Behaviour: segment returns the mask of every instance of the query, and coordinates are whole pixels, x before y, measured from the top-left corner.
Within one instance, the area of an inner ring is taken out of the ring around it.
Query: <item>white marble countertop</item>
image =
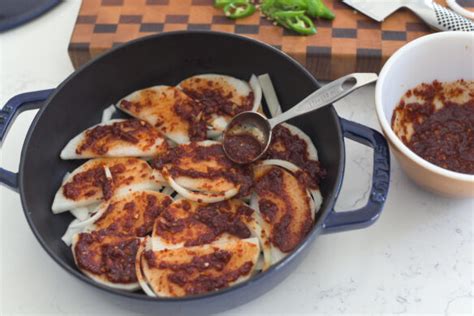
[[[424,314],[473,315],[473,309],[473,200],[454,200],[440,197],[424,191],[412,183],[401,171],[396,161],[392,160],[392,177],[389,197],[382,215],[376,224],[367,229],[322,236],[313,243],[308,257],[282,284],[259,298],[239,307],[222,313],[227,315],[296,314]],[[1,283],[0,310],[2,315],[30,314],[115,314],[150,313],[164,315],[181,315],[191,311],[182,306],[174,306],[169,309],[132,302],[98,291],[70,276],[49,257],[36,241],[24,217],[18,194],[0,187],[1,256]],[[68,0],[44,16],[20,28],[0,35],[0,105],[18,93],[55,87],[73,71],[67,52],[67,46],[80,1]],[[367,197],[372,160],[371,150],[347,140],[347,158],[345,180],[337,205],[338,210],[346,210],[363,205]],[[379,130],[373,103],[373,87],[368,87],[340,101],[336,106],[339,115]],[[22,142],[35,113],[31,111],[21,115],[14,124],[0,153],[1,166],[10,170],[17,170]],[[191,310],[193,315],[206,314],[210,306],[204,306]]]

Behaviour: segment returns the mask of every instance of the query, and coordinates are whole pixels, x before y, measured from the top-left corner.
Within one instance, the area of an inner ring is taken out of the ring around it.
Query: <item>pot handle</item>
[[[356,229],[364,228],[374,223],[379,217],[384,205],[388,193],[390,177],[390,156],[387,142],[380,132],[357,123],[346,120],[341,118],[340,120],[344,136],[357,142],[373,148],[374,152],[372,182],[369,198],[366,205],[356,210],[339,212],[331,211],[323,224],[323,228],[322,233],[330,233]]]
[[[13,122],[20,113],[26,110],[36,109],[41,107],[46,102],[44,102],[51,94],[56,89],[50,89],[46,90],[43,90],[25,93],[17,95],[11,98],[0,111],[0,149],[7,134]],[[4,169],[0,167],[0,184],[4,184],[11,189],[17,191],[18,189],[18,174]]]

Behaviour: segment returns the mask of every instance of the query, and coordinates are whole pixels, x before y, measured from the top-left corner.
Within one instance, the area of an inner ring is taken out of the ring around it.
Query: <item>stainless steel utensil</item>
[[[377,21],[381,22],[388,16],[400,8],[406,8],[412,11],[431,27],[437,30],[448,31],[461,31],[474,32],[474,22],[430,0],[343,0],[343,2],[354,8],[364,14]]]
[[[237,163],[248,163],[258,160],[266,151],[271,143],[272,130],[275,126],[292,118],[311,112],[334,102],[338,100],[361,87],[376,81],[378,77],[376,73],[353,73],[331,82],[311,94],[287,111],[275,117],[268,119],[260,113],[251,111],[243,112],[235,116],[229,123],[224,133],[224,138],[223,145],[224,151],[228,158]],[[257,155],[248,159],[243,160],[237,157],[228,146],[226,140],[229,136],[242,135],[250,135],[255,139],[261,143],[261,152]]]

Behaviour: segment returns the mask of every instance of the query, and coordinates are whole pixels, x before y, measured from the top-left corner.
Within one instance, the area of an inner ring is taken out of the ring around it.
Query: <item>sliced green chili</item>
[[[272,17],[281,25],[300,34],[305,35],[311,35],[316,33],[316,29],[313,23],[304,13],[304,11],[277,11],[279,12],[274,12]]]
[[[260,3],[260,9],[262,13],[279,24],[302,35],[309,35],[317,33],[313,22],[308,16],[333,20],[335,16],[321,0],[262,0]],[[223,8],[225,15],[229,18],[234,19],[243,18],[252,15],[256,10],[255,5],[249,0],[214,0],[215,7]]]
[[[306,10],[307,8],[307,0],[276,0],[274,6],[280,10],[291,10],[289,11],[296,10]]]
[[[214,2],[214,6],[217,8],[223,8],[228,4],[232,2],[232,0],[215,0]]]
[[[307,12],[309,16],[316,18],[322,18],[330,20],[332,20],[335,18],[335,14],[326,6],[322,0],[307,0],[308,5]]]
[[[272,16],[271,15],[276,9],[275,5],[276,1],[277,0],[263,0],[260,5],[260,8],[263,13],[268,16]]]
[[[224,8],[224,12],[226,16],[227,17],[233,19],[243,18],[251,15],[256,11],[256,7],[251,3],[249,3],[249,0],[234,0],[226,5]]]
[[[316,33],[316,29],[311,19],[305,15],[300,15],[302,16],[297,16],[288,18],[286,21],[290,29],[300,34],[305,35],[311,35]]]

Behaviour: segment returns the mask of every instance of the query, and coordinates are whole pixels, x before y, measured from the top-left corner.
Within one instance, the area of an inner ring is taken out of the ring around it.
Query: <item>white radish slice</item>
[[[177,194],[174,196],[174,200],[176,201],[182,199],[184,199],[184,197],[179,194]]]
[[[104,123],[111,120],[113,115],[117,112],[115,105],[111,104],[113,105],[111,105],[103,110],[102,115],[102,117],[101,122]]]
[[[215,116],[215,117],[210,123],[211,127],[212,126],[214,133],[222,133],[226,128],[229,120],[221,116]]]
[[[307,144],[308,156],[309,159],[318,161],[318,153],[316,147],[315,147],[313,142],[309,136],[296,126],[286,123],[280,124],[289,129],[292,135],[296,135],[300,138]]]
[[[187,189],[181,186],[173,180],[172,176],[167,176],[166,178],[170,186],[177,192],[182,196],[187,199],[194,201],[208,203],[212,203],[219,202],[224,200],[229,199],[236,195],[238,192],[238,188],[233,188],[229,190],[222,193],[217,193],[207,194],[198,192],[194,192]]]
[[[164,186],[167,184],[166,180],[163,176],[159,170],[154,169],[153,168],[152,173],[156,181],[160,183]]]
[[[299,172],[303,172],[303,170],[294,164],[290,162],[285,160],[275,159],[269,159],[261,162],[260,164],[270,166],[270,165],[277,166],[281,167],[288,170],[293,173]],[[308,192],[311,196],[312,205],[311,206],[312,213],[311,213],[313,221],[315,219],[315,215],[319,210],[322,203],[322,196],[319,189],[313,190],[312,188],[311,190],[307,189]]]
[[[258,91],[254,92],[251,86],[247,82],[230,76],[218,74],[202,74],[190,77],[180,82],[177,88],[181,89],[196,100],[207,99],[206,92],[210,90],[219,95],[221,99],[224,99],[232,103],[235,111],[233,112],[238,113],[247,110],[252,110],[254,107],[255,94],[252,105],[249,99],[252,93],[258,93]],[[219,109],[216,113],[211,113],[210,117],[205,118],[207,122],[215,131],[223,131],[232,117],[230,115],[222,113]],[[257,100],[260,105],[261,97],[261,91],[260,94],[260,99]]]
[[[288,129],[292,135],[296,135],[301,139],[307,144],[308,158],[312,160],[318,161],[318,154],[317,150],[309,136],[300,129],[295,126],[285,123],[283,123],[282,126]],[[288,161],[276,159],[268,159],[266,164],[270,165],[273,164],[284,168],[294,173],[302,169],[292,163]],[[318,212],[322,204],[323,199],[321,193],[319,189],[308,189],[314,202],[314,209],[316,214]]]
[[[295,249],[305,236],[309,232],[314,220],[314,205],[311,197],[305,185],[299,181],[296,176],[280,167],[259,164],[254,169],[254,177],[256,190],[256,194],[252,199],[251,205],[259,211],[262,217],[262,227],[265,233],[267,239],[263,246],[268,245],[269,249],[263,248],[265,259],[266,267],[279,261],[283,258],[291,251]],[[278,228],[282,222],[288,228],[282,232]],[[265,204],[265,210],[259,208]],[[259,186],[262,182],[263,186]]]
[[[152,235],[153,250],[174,249],[186,246],[219,242],[224,243],[236,239],[255,237],[259,238],[261,235],[261,229],[259,221],[257,218],[258,213],[240,200],[233,199],[220,203],[211,204],[199,203],[185,199],[176,200],[169,205],[165,211],[156,219]],[[235,222],[236,227],[244,227],[248,230],[233,230],[228,227],[218,226],[219,232],[215,232],[216,224],[213,220],[217,215],[222,223],[229,221]],[[177,231],[172,228],[182,222],[187,223],[183,229]]]
[[[154,191],[137,191],[129,193],[115,196],[98,206],[94,215],[85,221],[72,225],[72,228],[83,229],[83,231],[104,230],[110,230],[112,226],[112,231],[132,233],[140,238],[151,231],[153,222],[157,215],[169,205],[172,201],[169,195]],[[147,211],[150,208],[155,210],[152,214]]]
[[[266,159],[268,160],[264,160],[259,164],[264,165],[270,165],[279,166],[292,172],[293,173],[295,173],[299,171],[301,171],[303,170],[294,164],[288,161],[279,159]]]
[[[171,195],[176,191],[172,188],[173,187],[165,186],[162,190],[161,192],[164,194]]]
[[[107,208],[99,207],[97,212],[92,216],[84,221],[73,224],[70,225],[70,228],[75,229],[84,229],[89,226],[91,225],[97,220],[105,213],[106,209]]]
[[[316,190],[310,190],[310,193],[312,198],[313,204],[314,202],[312,209],[316,210],[315,211],[315,213],[313,216],[313,221],[316,213],[318,213],[321,207],[323,200],[322,194],[321,193],[319,189]]]
[[[251,195],[250,203],[250,207],[255,210],[258,215],[257,219],[261,228],[261,232],[259,236],[259,240],[260,244],[263,254],[263,264],[261,269],[264,271],[268,269],[272,264],[272,258],[271,260],[272,252],[272,248],[271,244],[269,240],[269,231],[268,226],[263,219],[261,215],[258,203],[258,198],[255,193]]]
[[[71,247],[73,255],[74,260],[79,269],[86,275],[98,283],[111,288],[123,290],[128,291],[134,291],[140,289],[140,286],[138,282],[123,284],[125,283],[115,283],[105,280],[99,276],[92,273],[84,269],[81,269],[78,264],[75,248],[78,241],[79,237],[80,234],[75,234],[72,239],[72,243]]]
[[[269,74],[263,74],[258,77],[259,82],[269,111],[271,116],[274,117],[282,113],[282,109],[277,96]]]
[[[238,274],[228,279],[221,287],[226,287],[243,282],[250,278],[254,273],[260,254],[259,244],[256,238],[234,240],[224,243],[215,243],[191,247],[185,247],[171,250],[169,249],[158,251],[153,251],[153,256],[143,256],[142,263],[143,274],[149,285],[158,296],[163,297],[179,297],[186,296],[186,286],[195,282],[199,285],[201,277],[208,278],[218,278],[221,276],[230,276],[231,272],[239,270],[245,267],[246,274]],[[178,283],[171,281],[173,276],[175,276],[175,269],[166,266],[169,264],[178,265],[186,265],[196,259],[200,260],[222,252],[229,255],[228,259],[225,263],[217,265],[209,263],[202,266],[196,269],[188,269],[180,270],[180,275],[184,277],[185,283]],[[201,293],[207,292],[210,290],[204,289]]]
[[[73,237],[77,234],[81,232],[82,232],[82,228],[78,228],[70,227],[79,223],[80,222],[78,219],[74,219],[70,224],[66,230],[64,234],[61,238],[62,241],[68,246],[70,246],[72,243]]]
[[[64,160],[105,157],[152,157],[166,150],[166,143],[160,132],[144,121],[140,121],[133,119],[116,119],[95,125],[83,131],[70,140],[61,152],[60,157]],[[115,135],[112,128],[120,130],[124,133],[127,133],[137,141],[135,142],[127,141],[122,139],[122,137]],[[98,129],[104,130],[99,133],[100,137],[90,136]],[[99,146],[99,150],[93,146]]]
[[[145,293],[146,294],[151,297],[156,297],[156,295],[152,289],[149,286],[143,275],[142,268],[142,255],[144,250],[148,248],[146,245],[150,242],[148,237],[142,241],[138,250],[135,262],[135,268],[138,282],[141,288]]]
[[[95,212],[95,210],[99,204],[94,204],[84,207],[77,208],[70,210],[70,213],[74,216],[81,221],[83,221],[89,218],[91,214]]]
[[[111,180],[113,179],[112,174],[108,166],[104,166],[104,169],[105,175],[107,179]]]
[[[252,88],[254,95],[254,101],[252,109],[252,111],[256,112],[260,106],[261,105],[262,95],[262,88],[260,85],[259,81],[255,75],[253,73],[252,75],[249,82],[251,88]]]
[[[260,239],[263,255],[263,263],[262,270],[264,271],[268,269],[272,265],[278,262],[282,259],[287,255],[279,249],[271,244],[269,240],[270,234],[269,225],[261,217],[262,236]],[[260,211],[258,203],[258,198],[256,195],[251,204],[256,211],[260,214]]]
[[[94,212],[98,205],[99,204],[94,204],[89,206],[70,210],[70,213],[76,217],[69,225],[66,231],[61,239],[66,245],[70,246],[72,242],[72,239],[74,235],[85,230],[85,226],[82,226],[79,224],[89,219],[92,212]]]
[[[174,244],[167,242],[161,238],[159,237],[153,237],[149,238],[151,239],[152,248],[154,251],[158,251],[168,249],[170,250],[177,249],[185,247],[183,242]],[[223,244],[230,241],[238,239],[238,238],[231,237],[233,236],[226,234],[222,234],[224,235],[220,236],[213,241],[212,244],[218,243]]]
[[[212,194],[216,193],[219,194],[233,188],[237,188],[237,186],[225,179],[215,179],[213,182],[205,178],[194,178],[183,176],[177,176],[175,180],[179,185],[192,191],[198,192],[202,192],[208,194]]]
[[[117,107],[132,116],[146,121],[163,133],[167,138],[178,144],[186,143],[190,141],[190,132],[189,128],[191,123],[186,118],[185,113],[199,111],[199,107],[197,103],[183,92],[182,90],[171,86],[159,85],[136,91],[125,97],[117,103]],[[182,112],[177,112],[178,107]],[[198,116],[195,121],[199,121]]]
[[[203,74],[190,77],[180,82],[177,87],[184,90],[198,91],[204,87],[209,89],[208,82],[212,82],[212,89],[223,89],[225,96],[232,92],[231,100],[236,104],[240,105],[241,99],[246,97],[252,92],[251,88],[248,83],[244,81],[230,76],[218,74]]]
[[[206,132],[208,138],[215,140],[219,139],[222,134],[222,131],[215,130],[211,129]]]
[[[77,168],[67,177],[58,190],[53,201],[52,210],[55,214],[74,209],[87,206],[98,203],[104,199],[103,188],[95,182],[99,170],[107,167],[112,175],[114,194],[116,195],[132,191],[145,190],[159,190],[163,186],[156,179],[152,169],[146,161],[135,158],[100,158],[90,160]],[[67,196],[65,190],[68,185],[74,187],[78,196]],[[76,175],[82,179],[76,180]],[[85,194],[89,192],[93,192],[93,194]],[[81,183],[76,182],[81,180]],[[161,183],[165,182],[164,179]]]
[[[173,157],[172,161],[167,161],[164,165],[160,166],[161,173],[169,183],[170,181],[168,177],[172,177],[173,182],[177,184],[180,188],[176,189],[175,184],[170,184],[174,189],[182,195],[194,200],[203,198],[188,191],[205,194],[207,198],[201,201],[208,202],[210,197],[218,197],[214,200],[221,200],[226,197],[235,195],[237,191],[241,189],[242,185],[246,183],[244,178],[247,175],[239,175],[240,168],[232,163],[225,155],[222,149],[222,143],[215,141],[207,140],[187,144],[183,144],[174,149],[176,153]],[[189,190],[183,193],[182,188]],[[191,175],[194,171],[195,175]]]
[[[89,211],[88,207],[82,207],[78,208],[70,210],[70,212],[74,217],[80,221],[83,221],[89,218]]]
[[[66,173],[63,178],[62,183],[65,183],[71,173],[70,172],[66,172]]]
[[[265,260],[264,260],[263,256],[260,256],[255,266],[256,271],[258,274],[258,271],[263,271],[264,269],[265,264]]]

